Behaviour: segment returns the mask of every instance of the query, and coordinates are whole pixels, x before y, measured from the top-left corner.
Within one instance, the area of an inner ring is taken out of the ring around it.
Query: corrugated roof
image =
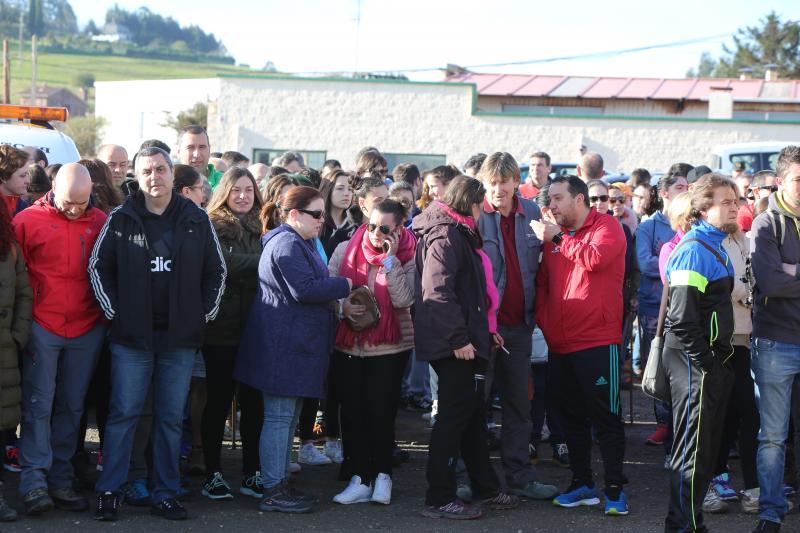
[[[683,79],[568,76],[470,73],[466,72],[448,77],[446,81],[456,82],[475,83],[479,95],[491,96],[540,97],[572,97],[608,99],[612,98],[631,99],[707,100],[713,87],[723,87],[730,88],[734,100],[767,100],[800,103],[800,80],[787,80],[767,81],[759,79],[744,80],[734,79],[687,78]]]

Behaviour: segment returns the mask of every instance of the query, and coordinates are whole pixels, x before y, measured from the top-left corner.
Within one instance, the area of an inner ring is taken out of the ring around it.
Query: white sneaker
[[[704,499],[702,506],[702,511],[708,513],[726,513],[728,509],[728,504],[722,500],[714,489],[710,486]]]
[[[363,485],[360,476],[354,475],[351,479],[349,485],[345,488],[346,489],[332,498],[334,502],[346,505],[358,503],[364,503],[369,502],[373,493],[372,485]]]
[[[740,499],[743,512],[747,514],[759,514],[759,506],[760,488],[757,487],[752,489],[740,491]]]
[[[301,465],[295,462],[290,462],[289,465],[289,473],[293,474],[298,473],[301,471]]]
[[[391,504],[392,481],[390,476],[387,474],[379,473],[376,479],[372,496],[370,501],[386,505]]]
[[[326,441],[324,444],[324,454],[333,462],[340,465],[343,461],[343,455],[341,441],[337,439],[338,440]]]
[[[324,454],[312,443],[305,443],[300,446],[298,453],[298,463],[313,466],[324,465],[331,464],[332,460]]]

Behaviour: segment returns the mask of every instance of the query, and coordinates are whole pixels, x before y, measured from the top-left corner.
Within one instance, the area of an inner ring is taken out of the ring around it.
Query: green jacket
[[[212,189],[212,190],[216,188],[219,182],[224,174],[216,170],[216,168],[211,164],[207,164],[208,177],[208,181]]]
[[[17,245],[13,244],[8,257],[0,262],[0,430],[15,429],[20,420],[20,401],[21,397],[20,376],[18,365],[18,350],[22,349],[27,343],[32,321],[32,291],[29,284],[27,270],[22,252]]]
[[[250,308],[256,293],[258,282],[258,267],[262,251],[261,240],[261,224],[257,210],[253,210],[241,221],[225,206],[208,215],[217,232],[227,270],[226,287],[216,319],[206,326],[205,344],[209,346],[237,346],[249,314]]]

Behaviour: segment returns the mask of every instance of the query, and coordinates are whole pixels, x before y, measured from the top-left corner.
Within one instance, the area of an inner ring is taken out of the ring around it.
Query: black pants
[[[620,416],[619,350],[617,345],[605,345],[567,354],[549,353],[550,390],[554,394],[563,426],[570,457],[570,465],[574,482],[593,486],[591,465],[592,427],[596,430],[605,471],[605,486],[622,486],[627,481],[623,473],[623,463],[625,448],[624,426]]]
[[[467,361],[452,357],[430,362],[439,379],[438,411],[437,418],[431,435],[426,475],[428,486],[425,501],[426,505],[442,506],[456,499],[456,465],[460,456],[465,463],[475,498],[479,499],[495,496],[499,487],[498,478],[490,463],[486,435],[485,406],[485,374],[487,361],[479,358]]]
[[[221,471],[220,457],[226,419],[229,414],[237,383],[233,380],[233,372],[237,347],[204,346],[203,353],[206,369],[207,391],[207,400],[202,419],[202,439],[206,470],[209,475]],[[259,442],[263,418],[263,397],[261,392],[239,382],[237,398],[241,411],[239,430],[241,434],[243,454],[243,475],[248,476],[260,470],[259,449]]]
[[[745,491],[759,486],[756,467],[756,457],[758,445],[757,436],[760,425],[760,418],[755,399],[755,387],[751,372],[751,363],[750,350],[746,347],[736,345],[734,355],[727,364],[732,368],[734,375],[733,387],[728,404],[722,435],[721,445],[719,451],[714,476],[727,472],[727,464],[730,447],[736,440],[738,447]]]
[[[673,414],[674,440],[672,450],[670,478],[670,497],[668,513],[665,523],[665,531],[706,531],[702,514],[702,503],[712,477],[722,438],[722,433],[729,396],[734,382],[734,373],[729,361],[725,364],[716,357],[709,372],[700,371],[681,350],[664,346],[662,362],[670,384]]]
[[[337,381],[341,395],[341,406],[342,438],[352,474],[360,477],[365,484],[369,483],[380,473],[392,475],[395,436],[394,427],[399,403],[400,389],[403,373],[410,351],[381,356],[355,357],[334,350],[331,361],[332,373],[331,379]]]
[[[329,370],[327,382],[326,399],[322,402],[315,398],[304,398],[298,424],[298,431],[301,442],[314,440],[315,436],[313,430],[315,424],[317,411],[321,407],[324,414],[324,435],[330,438],[337,439],[340,435],[340,404],[336,382],[332,378],[331,373]]]

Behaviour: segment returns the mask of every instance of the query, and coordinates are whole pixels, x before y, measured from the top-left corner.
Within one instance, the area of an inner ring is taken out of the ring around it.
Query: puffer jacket
[[[240,220],[225,206],[208,214],[216,231],[227,270],[226,286],[216,318],[206,326],[205,344],[212,346],[237,346],[248,317],[258,287],[258,266],[262,252],[261,239],[261,224],[257,210],[253,210]]]
[[[32,291],[29,284],[27,271],[22,251],[17,245],[13,243],[5,260],[0,261],[0,430],[15,429],[20,420],[20,374],[18,366],[18,350],[27,344],[32,318]]]
[[[347,354],[362,357],[394,354],[412,349],[414,345],[414,329],[410,309],[414,301],[415,262],[413,258],[398,268],[393,268],[387,274],[388,290],[400,328],[401,334],[401,341],[396,344],[382,344],[373,346],[368,344],[356,345],[350,348],[336,346],[337,350]],[[337,246],[330,260],[328,267],[331,277],[339,276],[339,271],[350,240],[341,243]],[[370,264],[368,271],[368,288],[374,292],[374,284],[380,268]]]

